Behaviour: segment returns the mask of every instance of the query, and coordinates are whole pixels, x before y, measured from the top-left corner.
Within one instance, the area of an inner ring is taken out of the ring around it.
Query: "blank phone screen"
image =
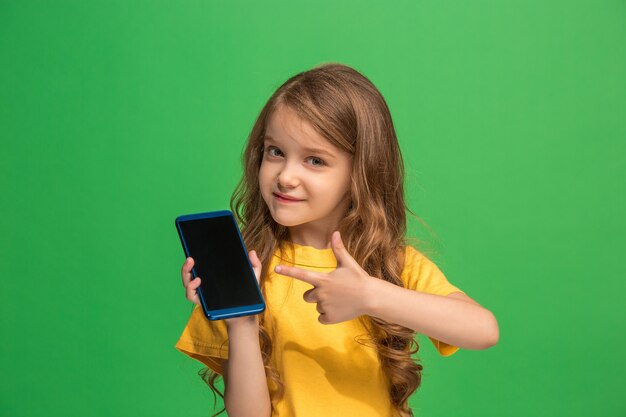
[[[256,284],[256,278],[248,262],[246,252],[238,233],[233,217],[228,215],[215,217],[182,221],[179,223],[189,254],[195,260],[194,268],[197,274],[201,279],[201,290],[208,310],[216,310],[258,304],[263,302],[259,295]]]

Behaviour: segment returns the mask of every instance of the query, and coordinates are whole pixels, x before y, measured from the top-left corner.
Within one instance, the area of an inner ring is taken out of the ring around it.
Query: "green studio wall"
[[[426,337],[420,337],[423,386],[410,400],[416,416],[625,416],[626,406],[619,387],[626,370],[621,352],[625,339],[624,289],[626,138],[626,4],[622,1],[341,2],[103,1],[0,1],[0,110],[1,272],[0,415],[18,417],[53,416],[209,416],[214,398],[196,374],[201,366],[173,349],[191,310],[180,282],[180,267],[184,259],[173,222],[176,215],[225,208],[240,174],[240,152],[256,116],[268,96],[289,76],[323,62],[337,61],[356,67],[379,87],[391,108],[406,163],[409,205],[429,226],[412,221],[410,234],[421,239],[449,280],[496,314],[501,334],[498,346],[485,351],[462,351],[449,358],[439,357]]]

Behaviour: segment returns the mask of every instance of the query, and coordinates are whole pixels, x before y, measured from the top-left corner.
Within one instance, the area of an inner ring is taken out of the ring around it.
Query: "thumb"
[[[257,282],[260,282],[260,276],[262,268],[262,265],[260,260],[259,259],[255,250],[251,250],[249,253],[249,258],[254,271],[256,276]]]
[[[345,265],[355,261],[352,257],[348,252],[343,242],[339,231],[334,231],[331,237],[331,246],[337,260],[338,265]]]

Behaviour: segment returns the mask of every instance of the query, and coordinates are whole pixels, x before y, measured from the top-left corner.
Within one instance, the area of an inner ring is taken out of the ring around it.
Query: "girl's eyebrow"
[[[321,154],[334,159],[334,155],[330,152],[324,149],[318,148],[313,148],[303,147],[304,150],[308,153],[317,154]],[[264,139],[269,142],[276,144],[278,144],[271,136],[265,135],[264,134]]]

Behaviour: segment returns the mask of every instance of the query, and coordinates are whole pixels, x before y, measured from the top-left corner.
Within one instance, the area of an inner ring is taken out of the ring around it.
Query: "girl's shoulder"
[[[404,258],[405,268],[407,264],[412,265],[417,263],[425,261],[432,262],[426,254],[413,246],[408,243],[404,248]]]
[[[412,289],[428,293],[447,296],[450,292],[462,291],[449,282],[446,276],[443,272],[426,254],[411,246],[407,245],[405,249],[405,261],[402,273],[402,280],[405,286]]]
[[[430,275],[435,269],[438,273],[439,270],[435,263],[423,252],[408,243],[404,248],[403,271],[402,273],[403,277],[403,281],[407,282],[407,280],[415,281],[417,279],[421,277],[423,278],[425,274]]]

